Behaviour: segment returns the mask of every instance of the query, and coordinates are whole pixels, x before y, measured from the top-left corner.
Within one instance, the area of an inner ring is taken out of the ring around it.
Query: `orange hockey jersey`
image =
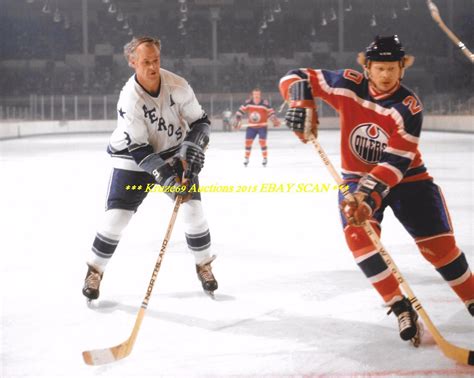
[[[246,112],[248,115],[248,127],[258,127],[267,126],[268,119],[274,116],[275,112],[267,100],[261,100],[259,104],[255,104],[252,99],[247,99],[243,105],[241,105],[239,109],[235,114],[242,117]]]
[[[431,178],[422,160],[418,147],[422,123],[422,104],[413,92],[401,85],[392,93],[378,94],[371,91],[368,81],[360,72],[349,69],[337,71],[306,69],[292,70],[280,80],[280,91],[286,100],[289,86],[296,80],[309,79],[313,96],[321,98],[335,109],[340,114],[341,136],[341,164],[345,179],[356,179],[368,173],[377,179],[391,187],[401,182],[417,181]]]

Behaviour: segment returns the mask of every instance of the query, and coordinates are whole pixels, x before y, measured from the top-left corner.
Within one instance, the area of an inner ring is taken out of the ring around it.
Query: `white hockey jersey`
[[[113,167],[117,168],[142,171],[138,165],[137,156],[129,152],[141,148],[151,146],[154,153],[166,158],[176,152],[189,130],[189,124],[207,117],[198,101],[192,89],[184,78],[164,69],[160,69],[160,76],[161,80],[159,94],[155,97],[148,93],[137,81],[134,74],[124,86],[121,91],[117,106],[118,118],[117,126],[111,137],[108,150],[114,159]]]

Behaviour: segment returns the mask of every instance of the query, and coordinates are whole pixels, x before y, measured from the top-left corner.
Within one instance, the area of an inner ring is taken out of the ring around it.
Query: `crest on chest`
[[[378,125],[374,123],[363,123],[365,124],[360,124],[354,128],[350,135],[349,140],[351,151],[357,158],[365,163],[371,164],[375,164],[379,162],[383,152],[387,146],[389,137],[385,131]]]

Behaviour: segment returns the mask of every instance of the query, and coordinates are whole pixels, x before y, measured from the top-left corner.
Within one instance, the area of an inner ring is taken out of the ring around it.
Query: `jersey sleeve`
[[[391,187],[397,185],[403,178],[406,172],[410,167],[417,153],[423,118],[422,111],[422,106],[418,98],[413,95],[408,95],[403,101],[392,108],[392,116],[397,126],[389,137],[388,144],[384,151],[378,164],[371,170],[370,175]]]
[[[275,111],[271,105],[270,104],[268,100],[264,100],[264,104],[266,107],[267,113],[267,117],[270,118],[274,116],[275,116]]]
[[[236,116],[241,118],[241,117],[245,116],[244,115],[248,110],[248,105],[249,101],[247,100],[245,103],[240,106],[236,113]]]
[[[346,70],[334,71],[306,68],[297,69],[289,71],[285,76],[281,78],[279,85],[281,95],[287,102],[288,98],[288,91],[291,85],[297,81],[303,80],[307,80],[310,84],[313,96],[321,98],[330,105],[337,110],[339,110],[342,91],[351,86],[351,80],[346,78],[344,74]],[[354,84],[361,84],[363,77],[362,75],[359,82]]]
[[[145,109],[140,109],[140,104],[137,100],[134,104],[119,103],[120,109],[126,109],[119,114],[118,121],[122,127],[128,150],[130,154],[139,167],[145,171],[156,176],[154,171],[165,163],[158,153],[155,153],[153,148],[149,143],[149,138],[148,129],[145,120]]]
[[[180,110],[180,114],[183,119],[190,125],[199,120],[207,117],[207,116],[197,99],[194,92],[187,82],[181,87],[177,88],[176,93],[175,99],[178,104]]]

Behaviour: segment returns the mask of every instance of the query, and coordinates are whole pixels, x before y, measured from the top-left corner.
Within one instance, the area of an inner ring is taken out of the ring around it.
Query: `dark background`
[[[304,67],[335,69],[348,67],[359,69],[355,61],[356,55],[372,41],[375,35],[398,34],[408,53],[416,56],[415,66],[407,72],[405,83],[420,95],[428,112],[446,114],[473,114],[473,66],[433,21],[424,0],[138,0],[0,0],[0,103],[3,118],[7,109],[26,118],[33,115],[20,110],[32,107],[32,96],[47,109],[58,104],[53,96],[63,96],[66,109],[72,100],[68,96],[79,96],[79,107],[86,102],[84,96],[109,96],[106,105],[112,107],[121,87],[132,72],[122,55],[123,45],[134,36],[155,35],[162,40],[162,67],[184,76],[198,93],[208,101],[210,96],[218,94],[233,95],[236,103],[255,86],[259,86],[277,103],[278,79],[291,68]],[[435,0],[445,22],[470,49],[474,51],[474,0]],[[226,105],[215,107],[220,111],[223,106],[235,108],[233,101]]]

